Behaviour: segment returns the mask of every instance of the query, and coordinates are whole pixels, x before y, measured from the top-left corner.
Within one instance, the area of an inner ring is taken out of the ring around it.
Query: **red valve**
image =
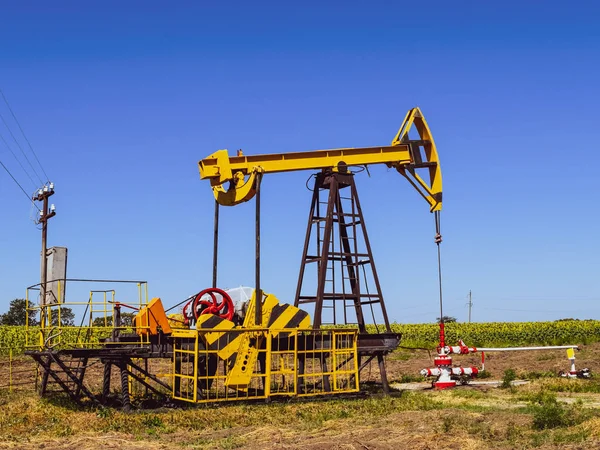
[[[192,309],[196,321],[200,315],[208,314],[212,314],[227,320],[232,320],[234,312],[234,306],[231,298],[224,290],[217,288],[207,288],[196,295],[196,296],[193,302]],[[211,300],[201,300],[201,298],[206,295],[210,295]],[[199,306],[203,306],[202,310],[199,313],[198,308]],[[221,301],[217,298],[217,294],[221,297]]]

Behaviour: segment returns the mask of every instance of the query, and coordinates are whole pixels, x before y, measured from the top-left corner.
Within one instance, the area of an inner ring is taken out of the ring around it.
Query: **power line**
[[[17,124],[23,136],[35,158],[43,173],[47,181],[49,181],[49,178],[42,165],[39,159],[30,142],[26,136],[18,120],[6,98],[1,88],[0,93],[2,95],[3,99],[7,106],[13,118]]]
[[[0,137],[8,149],[20,166],[30,180],[34,186],[36,188],[36,184],[33,179],[25,168],[12,149],[6,141],[3,135],[0,132]]]
[[[9,132],[11,136],[15,142],[31,168],[36,176],[39,180],[41,185],[43,182],[41,178],[31,163],[29,159],[25,153],[23,149],[14,135],[12,131],[6,121],[3,115],[0,112],[0,118]]]
[[[12,174],[0,159],[0,164],[18,186],[30,202],[40,211],[39,207],[35,204],[21,185]]]

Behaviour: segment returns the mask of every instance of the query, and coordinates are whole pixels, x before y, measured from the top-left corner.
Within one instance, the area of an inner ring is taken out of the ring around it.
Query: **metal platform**
[[[124,410],[131,409],[132,387],[136,382],[147,393],[154,397],[196,403],[220,401],[265,399],[276,396],[293,396],[297,397],[359,392],[359,370],[376,356],[385,354],[397,346],[400,337],[396,334],[374,335],[359,334],[353,329],[298,330],[240,329],[227,331],[212,329],[193,330],[181,329],[169,336],[163,335],[155,336],[147,343],[140,343],[138,335],[120,335],[118,343],[106,338],[97,348],[67,348],[25,352],[39,364],[41,377],[40,396],[49,393],[49,384],[55,384],[77,404],[91,403],[98,405],[113,403],[115,399],[111,395],[111,379],[115,370],[118,375],[120,393],[118,399]],[[102,364],[102,389],[98,393],[86,383],[87,369],[94,364]],[[161,360],[166,371],[160,376],[148,369],[148,361]],[[235,374],[244,356],[252,368],[245,377],[242,370]],[[210,333],[223,335],[213,345],[207,345]],[[244,347],[243,340],[255,347],[254,354]]]

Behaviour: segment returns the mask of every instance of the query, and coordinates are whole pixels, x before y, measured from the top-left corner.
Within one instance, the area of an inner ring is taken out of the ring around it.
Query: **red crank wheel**
[[[207,288],[196,295],[192,305],[192,311],[196,320],[197,320],[200,315],[208,314],[212,314],[227,320],[232,320],[234,312],[234,306],[231,298],[224,290],[217,288]],[[210,300],[202,299],[206,295],[210,296]],[[218,295],[221,298],[219,302]]]

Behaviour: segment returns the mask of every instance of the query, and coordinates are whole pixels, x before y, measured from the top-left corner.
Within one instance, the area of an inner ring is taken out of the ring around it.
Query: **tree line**
[[[28,318],[28,326],[39,326],[38,315],[33,313],[32,309],[36,307],[33,302],[20,298],[11,301],[7,312],[0,315],[0,325],[19,326],[25,326]],[[60,309],[61,326],[75,326],[75,315],[71,308],[63,306]],[[93,326],[102,327],[107,326],[112,327],[113,321],[112,315],[108,317],[95,317],[92,323]],[[126,327],[132,325],[135,314],[126,312],[121,314],[121,325]],[[58,326],[58,314],[54,310],[51,319],[51,326]],[[29,318],[27,314],[28,307],[30,311]]]

